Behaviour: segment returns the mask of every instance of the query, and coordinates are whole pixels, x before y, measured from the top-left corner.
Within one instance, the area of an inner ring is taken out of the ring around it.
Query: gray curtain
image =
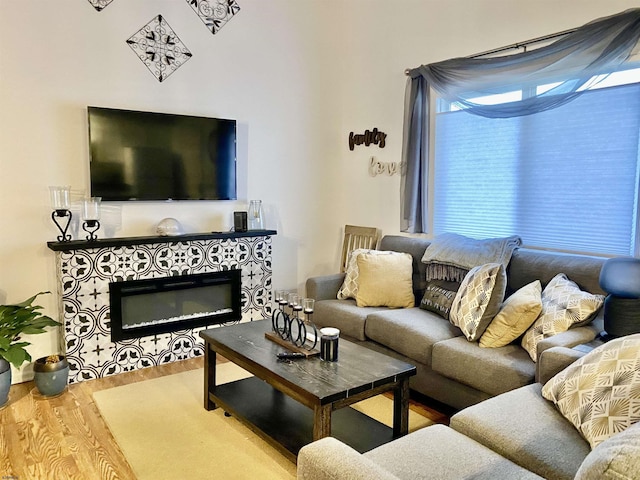
[[[428,223],[429,118],[429,97],[432,88],[443,99],[460,104],[469,113],[491,118],[505,118],[533,114],[558,107],[574,99],[590,86],[604,77],[593,80],[597,76],[621,69],[637,52],[640,42],[640,7],[588,23],[551,44],[537,49],[507,56],[487,58],[457,58],[414,68],[409,71],[406,90],[402,158],[403,164],[401,186],[401,231],[426,234]],[[472,98],[508,91],[511,84],[515,90],[556,82],[560,84],[547,91],[517,101],[494,105],[484,105],[472,102]]]

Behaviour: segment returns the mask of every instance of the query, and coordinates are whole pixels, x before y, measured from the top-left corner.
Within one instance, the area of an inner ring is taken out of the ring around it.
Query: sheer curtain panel
[[[627,67],[630,61],[636,61],[640,39],[640,7],[591,22],[551,44],[534,50],[507,56],[487,58],[458,58],[419,67],[409,70],[405,100],[405,113],[402,157],[404,163],[401,186],[401,230],[414,233],[426,233],[428,229],[428,207],[427,202],[429,162],[429,95],[433,89],[441,99],[454,103],[462,109],[461,115],[471,114],[492,119],[501,119],[534,115],[562,106],[578,98],[607,74]],[[473,99],[517,90],[527,93],[513,101],[488,105]],[[551,85],[540,90],[539,85]],[[511,146],[516,150],[520,146],[516,144]]]

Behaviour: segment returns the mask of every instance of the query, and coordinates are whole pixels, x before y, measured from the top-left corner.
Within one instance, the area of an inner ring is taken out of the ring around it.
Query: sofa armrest
[[[311,298],[318,300],[336,299],[345,277],[344,273],[314,277],[310,277],[306,282],[306,295]]]
[[[578,345],[591,342],[600,333],[599,329],[590,324],[585,326],[573,328],[566,331],[551,336],[540,341],[537,346],[538,362],[542,352],[553,347],[563,347],[572,348]]]
[[[551,347],[546,350],[540,355],[536,375],[536,381],[544,385],[547,382],[554,376],[566,368],[571,364],[586,354],[581,351],[566,347]]]
[[[396,476],[387,471],[352,448],[333,437],[327,437],[304,446],[300,451],[297,460],[297,480],[333,480],[337,479],[362,480],[378,479],[385,480],[399,480]]]

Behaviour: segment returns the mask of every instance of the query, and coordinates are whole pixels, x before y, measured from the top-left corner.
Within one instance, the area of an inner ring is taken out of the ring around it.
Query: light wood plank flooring
[[[203,357],[188,360],[70,385],[68,391],[56,398],[41,399],[32,381],[14,385],[10,389],[9,403],[0,410],[0,480],[113,480],[117,479],[135,480],[134,474],[98,411],[92,396],[92,392],[203,367]],[[412,400],[409,408],[438,423],[448,423],[449,417],[434,408]]]

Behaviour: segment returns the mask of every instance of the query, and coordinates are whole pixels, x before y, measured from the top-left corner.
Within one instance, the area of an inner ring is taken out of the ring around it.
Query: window
[[[613,255],[633,255],[637,252],[636,235],[640,155],[640,68],[609,75],[575,100],[560,107],[532,115],[502,119],[491,119],[468,114],[455,105],[439,102],[435,125],[433,234],[449,231],[480,238],[519,234],[526,246],[574,252]],[[526,95],[526,90],[515,91],[505,88],[506,102]],[[473,102],[505,102],[505,96],[493,95]],[[537,86],[537,92],[553,88],[553,84]]]

